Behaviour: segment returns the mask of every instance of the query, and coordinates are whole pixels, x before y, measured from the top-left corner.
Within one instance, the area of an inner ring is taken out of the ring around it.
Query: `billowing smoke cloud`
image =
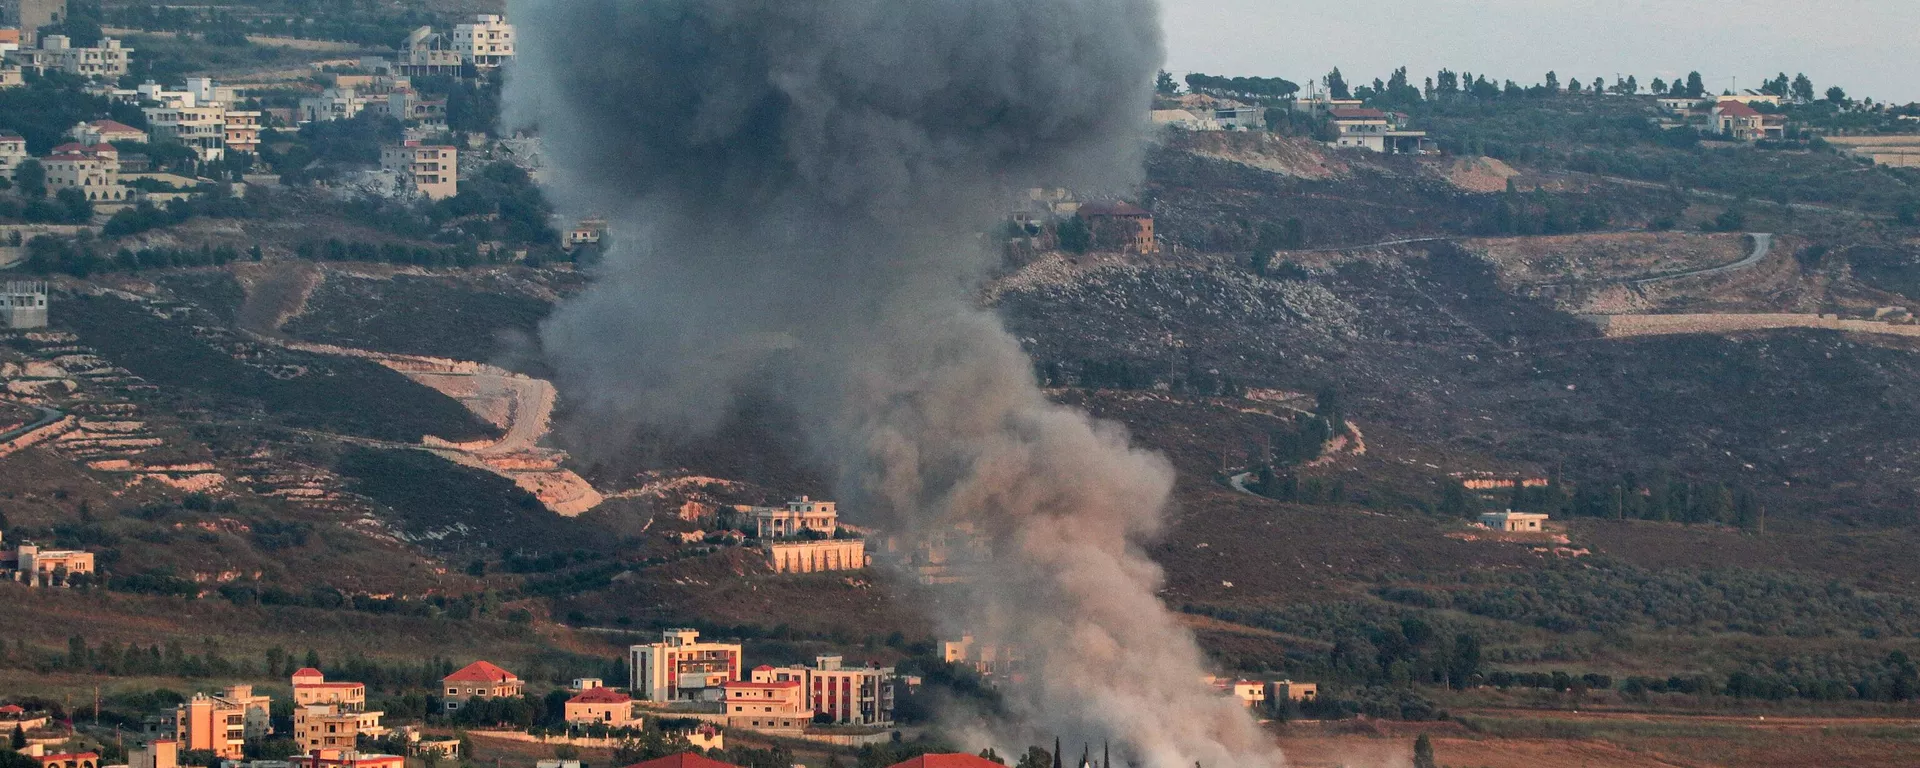
[[[564,210],[608,214],[618,239],[589,291],[558,309],[542,339],[567,398],[602,433],[621,437],[638,425],[699,429],[716,423],[746,384],[778,393],[797,415],[815,459],[837,472],[837,489],[848,509],[910,535],[971,525],[991,540],[996,558],[944,624],[1026,649],[1029,677],[1008,690],[1011,713],[1029,732],[1113,741],[1137,764],[1159,768],[1279,765],[1279,755],[1244,711],[1203,684],[1199,649],[1155,596],[1163,576],[1138,545],[1159,532],[1173,477],[1163,458],[1131,448],[1121,429],[1048,402],[1035,383],[1030,360],[996,317],[974,305],[978,282],[995,257],[984,236],[1016,192],[1034,186],[1109,188],[1136,180],[1148,89],[1162,55],[1153,0],[515,0],[519,55],[506,92],[510,123],[538,126],[551,162],[550,190]]]

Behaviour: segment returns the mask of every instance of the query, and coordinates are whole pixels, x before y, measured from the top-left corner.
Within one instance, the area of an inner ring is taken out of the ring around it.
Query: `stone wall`
[[[775,573],[807,573],[827,571],[857,570],[866,567],[868,560],[863,539],[825,539],[816,541],[783,542],[767,544],[767,552],[770,566]]]

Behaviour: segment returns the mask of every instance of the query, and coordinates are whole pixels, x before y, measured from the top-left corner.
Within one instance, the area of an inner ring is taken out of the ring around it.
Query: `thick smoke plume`
[[[944,625],[1026,650],[1028,678],[1007,690],[1012,719],[1033,730],[998,732],[1018,741],[1043,732],[1116,743],[1134,764],[1159,768],[1280,765],[1280,756],[1241,708],[1203,684],[1199,649],[1155,596],[1163,575],[1139,547],[1160,530],[1173,475],[1162,457],[1132,448],[1121,429],[1048,402],[1036,384],[1029,359],[995,316],[974,304],[979,281],[995,257],[984,238],[1017,190],[1038,186],[1109,188],[1136,180],[1149,85],[1162,55],[1153,0],[518,0],[509,7],[521,38],[507,93],[508,121],[540,130],[551,162],[550,190],[564,210],[607,214],[617,235],[591,289],[558,309],[542,338],[565,393],[602,433],[621,437],[640,425],[697,429],[715,424],[743,385],[777,392],[797,415],[815,459],[834,470],[846,506],[897,531],[926,534],[968,524],[990,537],[995,560]]]

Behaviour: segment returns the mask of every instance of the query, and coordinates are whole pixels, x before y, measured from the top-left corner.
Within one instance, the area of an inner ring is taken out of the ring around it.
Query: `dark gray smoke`
[[[910,535],[971,524],[991,538],[996,559],[944,626],[1026,649],[1028,678],[1007,691],[1014,716],[1037,730],[1114,741],[1143,766],[1277,766],[1281,759],[1245,712],[1204,685],[1198,647],[1155,597],[1163,576],[1137,545],[1159,531],[1173,476],[1162,458],[1132,448],[1121,429],[1048,402],[1032,379],[1031,362],[995,316],[975,306],[978,283],[995,256],[984,238],[1015,191],[1037,186],[1109,188],[1135,181],[1151,79],[1162,56],[1153,0],[515,0],[519,55],[506,92],[510,123],[538,127],[552,162],[548,188],[564,210],[607,214],[618,237],[591,289],[556,312],[542,338],[565,394],[597,430],[618,437],[641,425],[699,429],[716,423],[743,385],[779,392],[796,413],[817,460],[833,469],[846,507]]]

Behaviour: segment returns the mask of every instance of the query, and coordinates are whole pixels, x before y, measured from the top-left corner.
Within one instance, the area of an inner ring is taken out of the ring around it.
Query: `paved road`
[[[30,424],[0,434],[0,442],[10,441],[24,435],[52,424],[65,417],[65,413],[55,409],[44,407],[36,407],[42,414],[40,419]]]
[[[1631,284],[1640,285],[1689,277],[1722,273],[1746,268],[1758,263],[1769,255],[1773,238],[1772,233],[1748,233],[1754,240],[1754,250],[1746,257],[1738,261],[1717,266],[1684,271],[1660,276],[1629,280]]]

